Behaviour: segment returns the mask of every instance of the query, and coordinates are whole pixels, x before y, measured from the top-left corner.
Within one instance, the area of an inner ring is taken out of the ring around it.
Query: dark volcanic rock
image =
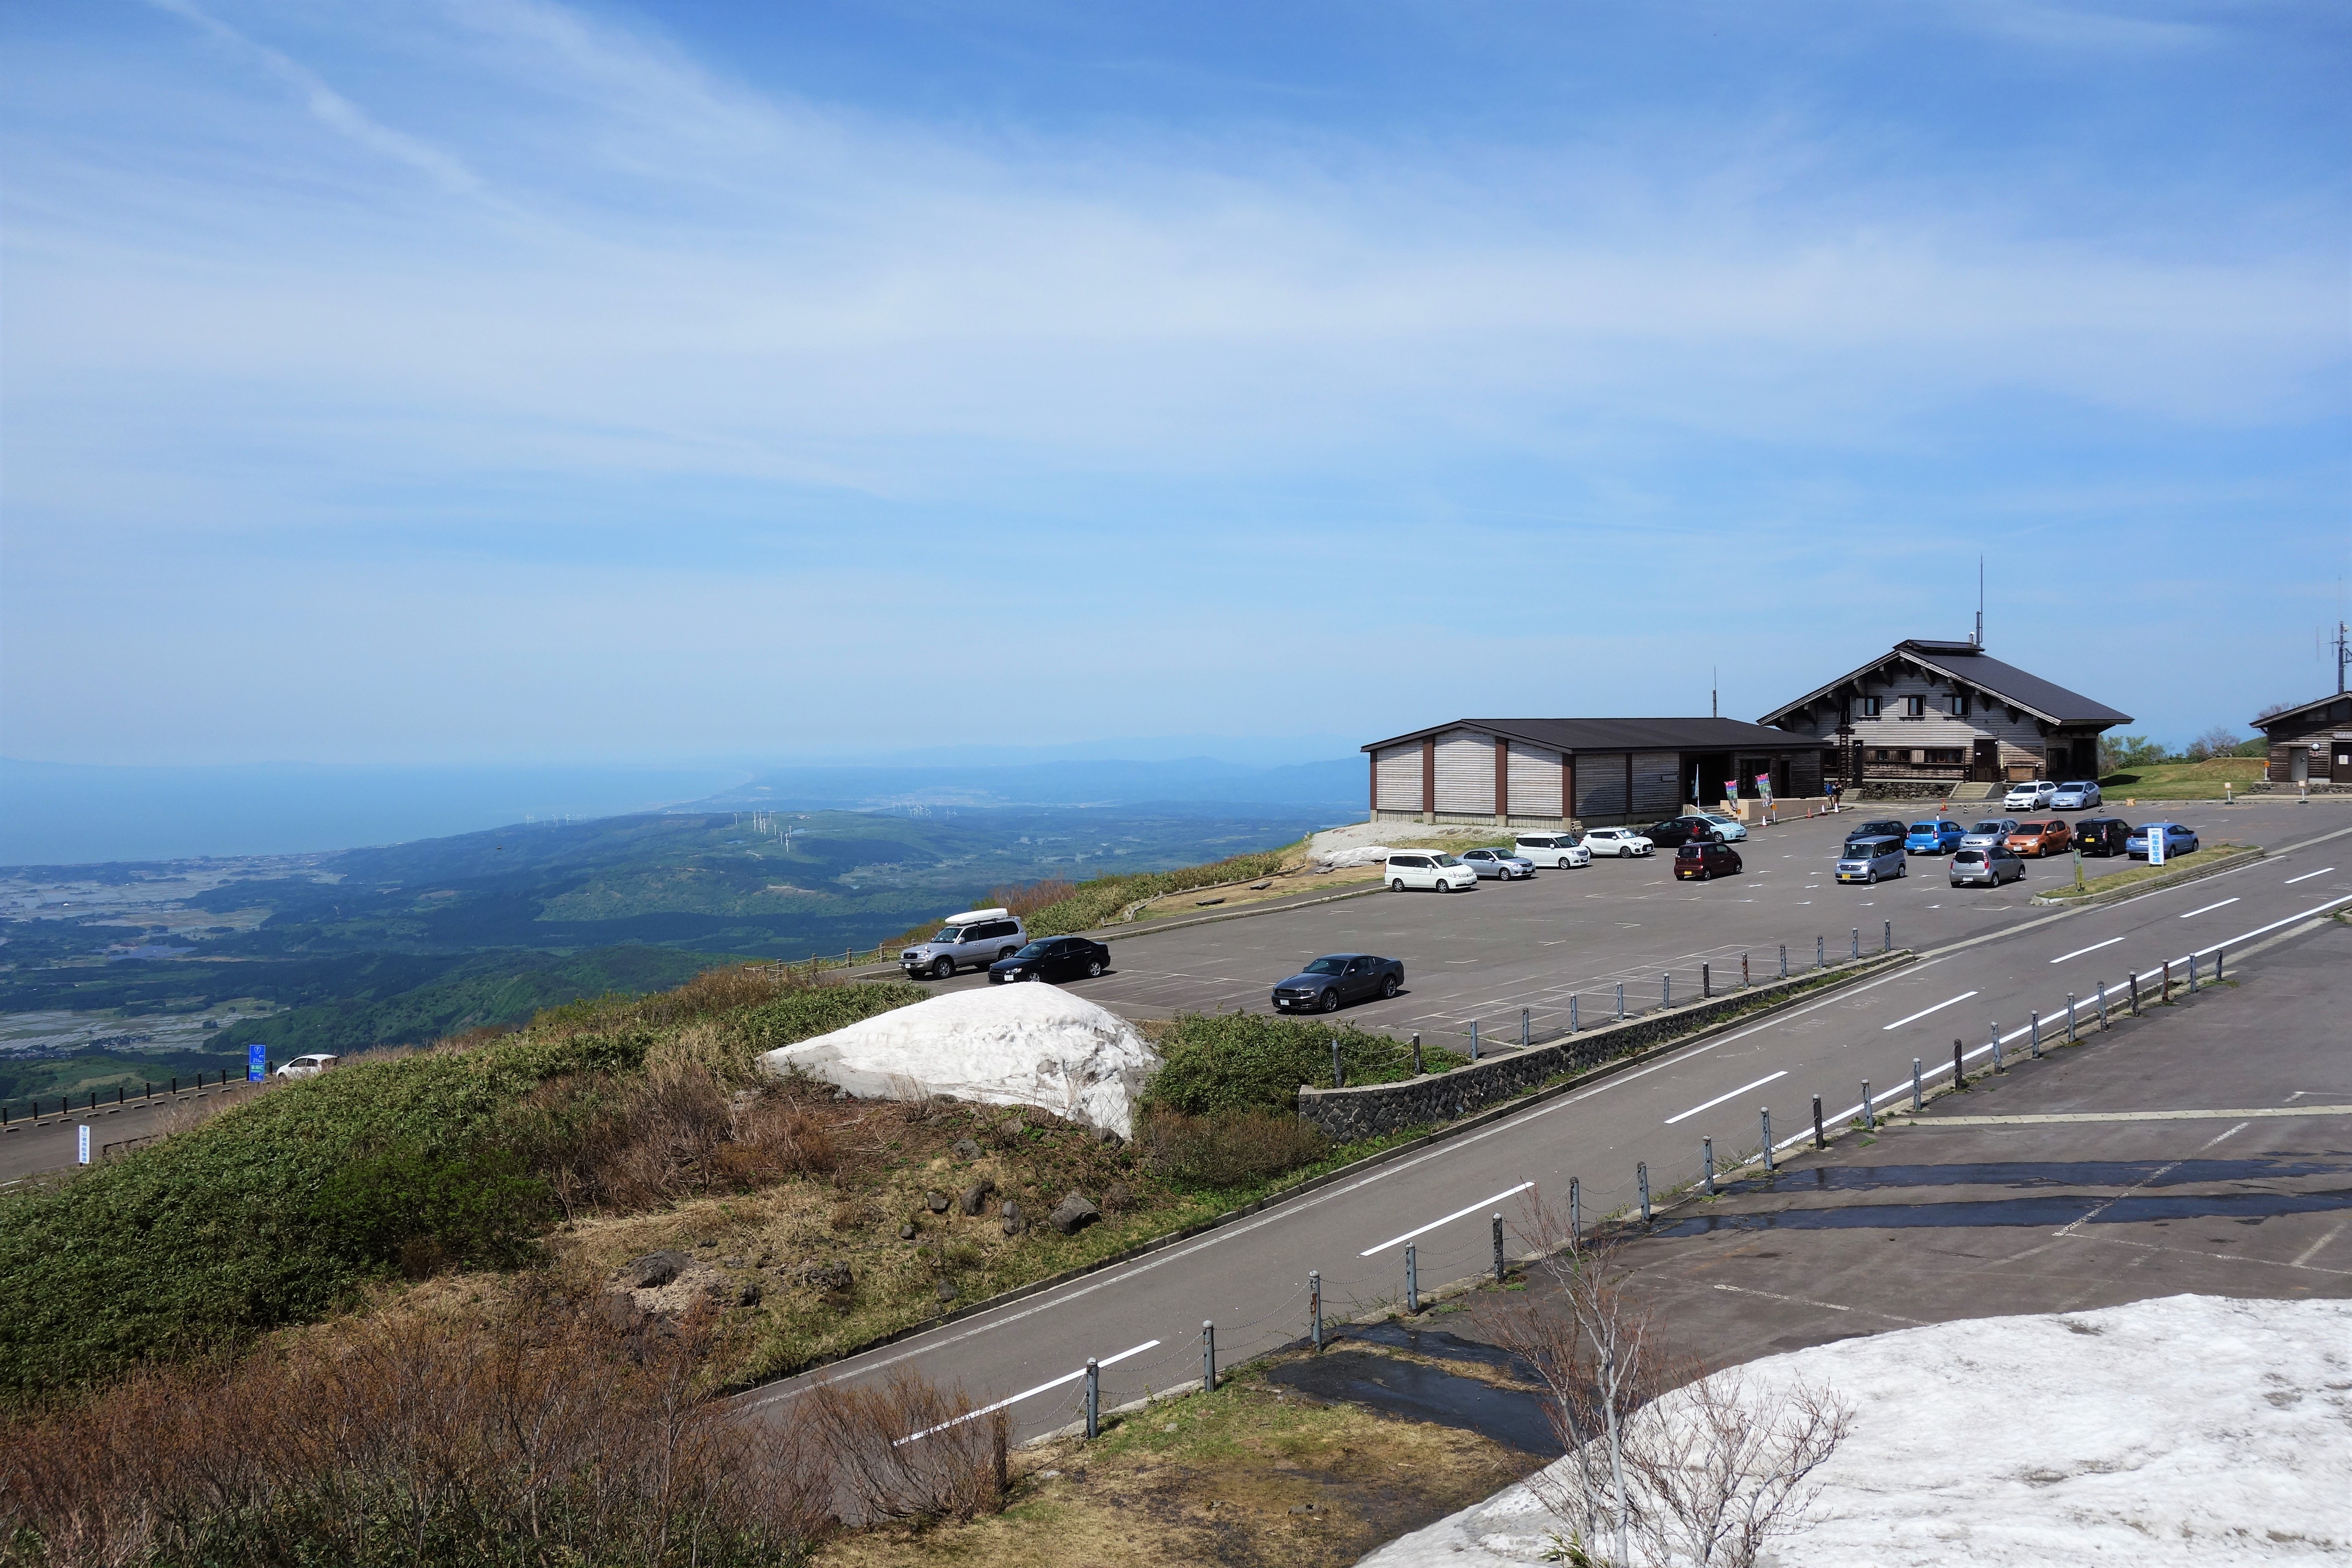
[[[1018,1236],[1025,1227],[1025,1222],[1018,1201],[1007,1199],[1003,1205],[1003,1232],[1008,1237]]]
[[[950,1201],[947,1194],[938,1192],[927,1193],[926,1200],[927,1205],[931,1213],[940,1214],[947,1212]]]
[[[854,1282],[853,1271],[845,1262],[817,1264],[813,1262],[801,1269],[799,1277],[803,1283],[833,1292],[845,1292],[852,1289]]]
[[[1062,1235],[1073,1234],[1087,1225],[1100,1220],[1100,1213],[1094,1204],[1079,1193],[1072,1191],[1049,1213],[1048,1220]]]
[[[971,1138],[958,1139],[952,1146],[952,1151],[958,1158],[968,1162],[979,1159],[982,1152],[980,1145]]]
[[[640,1257],[624,1267],[621,1277],[630,1285],[639,1289],[655,1289],[672,1283],[689,1264],[690,1259],[683,1253],[675,1249],[663,1249]]]
[[[898,1236],[901,1240],[910,1240],[915,1239],[918,1234],[918,1227],[911,1220],[903,1224],[899,1229]]]
[[[976,1216],[984,1214],[988,1196],[994,1191],[994,1182],[984,1175],[965,1190],[959,1202],[960,1212],[966,1216]]]

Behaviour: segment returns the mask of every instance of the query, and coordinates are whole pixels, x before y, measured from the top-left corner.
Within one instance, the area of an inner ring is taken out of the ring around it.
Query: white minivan
[[[1591,854],[1573,834],[1523,834],[1515,839],[1515,853],[1538,866],[1562,869],[1591,865]]]
[[[1475,888],[1478,879],[1474,869],[1452,855],[1436,852],[1399,852],[1391,853],[1385,863],[1385,877],[1391,890],[1401,892],[1412,888],[1449,892]]]

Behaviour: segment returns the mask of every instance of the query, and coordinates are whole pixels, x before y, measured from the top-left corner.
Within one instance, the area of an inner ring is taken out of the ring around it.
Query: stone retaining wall
[[[1347,1142],[1405,1129],[1441,1123],[1515,1097],[1563,1074],[1584,1071],[1716,1026],[1748,1012],[1819,989],[1825,975],[1841,984],[1908,959],[1907,949],[1875,953],[1733,992],[1583,1030],[1528,1049],[1515,1049],[1441,1073],[1394,1083],[1341,1088],[1302,1086],[1297,1094],[1297,1113],[1337,1142]]]

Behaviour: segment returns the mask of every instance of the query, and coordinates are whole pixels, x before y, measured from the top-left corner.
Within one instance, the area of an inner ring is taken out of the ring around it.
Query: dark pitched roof
[[[1566,752],[1645,751],[1778,751],[1814,747],[1821,742],[1746,721],[1711,717],[1667,718],[1525,719],[1461,719],[1366,744],[1361,750],[1370,752],[1464,727]]]
[[[2267,713],[2250,721],[2250,727],[2268,731],[2271,727],[2326,716],[2321,710],[2333,704],[2346,700],[2346,693],[2331,692],[2311,701]]]
[[[1762,722],[1771,725],[1895,658],[1903,658],[2000,699],[2052,723],[2092,723],[2105,726],[2132,722],[2130,716],[1989,656],[1970,643],[1908,638],[1885,654],[1764,716]]]

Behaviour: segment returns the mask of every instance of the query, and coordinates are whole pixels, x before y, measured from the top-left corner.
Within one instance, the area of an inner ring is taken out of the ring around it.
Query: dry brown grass
[[[112,1564],[343,1563],[573,1564],[769,1563],[795,1561],[826,1525],[835,1484],[826,1452],[796,1429],[751,1431],[704,1392],[699,1373],[714,1324],[709,1314],[630,1327],[608,1315],[593,1292],[544,1279],[518,1288],[486,1314],[409,1311],[352,1320],[295,1336],[233,1365],[141,1373],[76,1406],[10,1421],[0,1442],[0,1559],[58,1568],[112,1568]]]
[[[1376,1545],[1493,1493],[1528,1467],[1525,1456],[1475,1434],[1430,1424],[1389,1419],[1355,1405],[1326,1404],[1270,1384],[1247,1370],[1214,1395],[1178,1400],[1114,1426],[1095,1444],[1065,1440],[1014,1455],[1012,1494],[1003,1513],[960,1526],[870,1531],[831,1538],[817,1554],[825,1568],[917,1568],[983,1563],[993,1568],[1145,1568],[1177,1563],[1213,1563],[1243,1568],[1343,1568]]]

